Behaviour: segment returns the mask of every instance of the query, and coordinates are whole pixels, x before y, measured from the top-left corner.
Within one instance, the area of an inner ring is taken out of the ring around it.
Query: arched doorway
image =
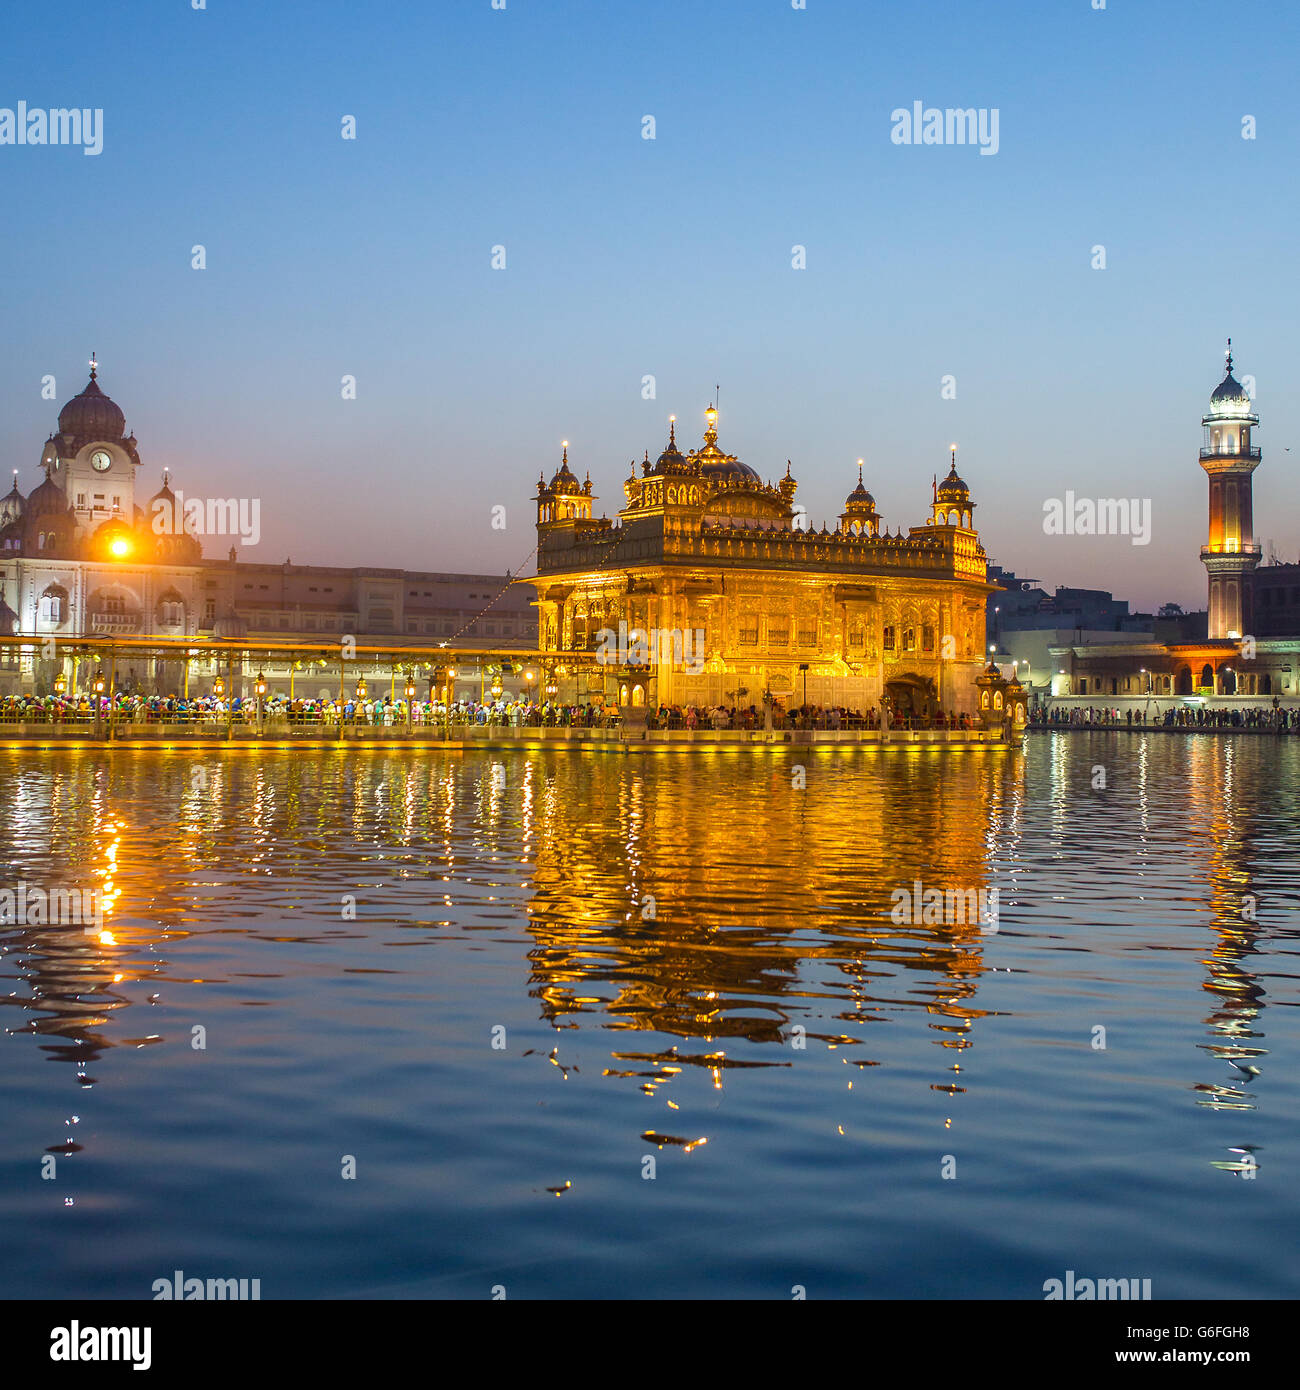
[[[1233,669],[1225,666],[1220,668],[1219,675],[1220,687],[1220,693],[1227,695],[1237,694],[1237,676]]]
[[[933,680],[916,674],[903,674],[886,681],[885,692],[893,718],[899,720],[906,718],[924,718],[930,716],[938,704]]]

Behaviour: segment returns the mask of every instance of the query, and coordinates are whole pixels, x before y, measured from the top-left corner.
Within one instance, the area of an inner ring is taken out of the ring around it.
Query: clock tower
[[[76,533],[79,538],[90,534],[105,521],[117,519],[132,527],[135,523],[135,474],[140,462],[135,437],[127,434],[123,411],[101,390],[97,380],[97,361],[92,354],[89,385],[60,410],[57,432],[46,441],[41,461],[48,478],[63,490],[76,521]]]
[[[1252,475],[1260,461],[1261,451],[1252,441],[1252,431],[1260,424],[1247,391],[1235,378],[1229,338],[1225,377],[1212,394],[1209,413],[1203,417],[1204,439],[1199,461],[1209,478],[1208,538],[1200,553],[1208,574],[1208,636],[1211,640],[1244,638],[1254,630],[1253,576],[1262,552],[1253,535]]]

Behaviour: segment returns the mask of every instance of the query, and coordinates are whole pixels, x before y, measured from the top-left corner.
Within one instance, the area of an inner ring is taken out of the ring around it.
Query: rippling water
[[[882,749],[619,753],[558,750],[0,750],[0,885],[97,887],[113,898],[102,939],[73,926],[0,925],[0,1295],[150,1297],[153,1281],[173,1275],[261,1278],[262,1297],[427,1296],[752,1297],[990,1297],[1037,1298],[1053,1276],[1151,1278],[1154,1298],[1295,1296],[1297,1288],[1297,904],[1299,748],[1265,738],[1077,733],[1032,736],[1025,751]],[[893,922],[891,889],[998,889],[997,927]]]

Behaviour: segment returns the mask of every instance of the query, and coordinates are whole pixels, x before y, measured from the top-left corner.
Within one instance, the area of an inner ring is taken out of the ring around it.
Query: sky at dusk
[[[1203,0],[995,0],[809,0],[801,11],[785,0],[532,0],[384,3],[146,0],[123,6],[65,1],[5,8],[0,105],[103,108],[103,150],[0,145],[0,464],[30,492],[60,404],[83,387],[90,352],[139,441],[146,498],[167,466],[187,494],[261,498],[262,542],[242,559],[478,571],[530,570],[536,477],[558,466],[562,438],[580,478],[590,469],[600,511],[617,512],[630,459],[661,451],[674,413],[682,448],[699,446],[705,407],[720,382],[720,444],[774,481],[790,461],[812,521],[835,523],[860,458],[887,526],[921,524],[954,440],[989,557],[1045,584],[1110,588],[1140,609],[1169,600],[1204,607],[1205,478],[1197,463],[1202,417],[1232,335],[1238,376],[1255,377],[1263,462],[1255,477],[1257,535],[1284,559],[1300,559],[1297,268],[1300,6]],[[1044,535],[1044,500],[1075,496],[1151,498],[1152,542]],[[998,110],[999,147],[894,144],[890,112],[917,103]],[[44,375],[56,376],[58,401],[40,399]]]

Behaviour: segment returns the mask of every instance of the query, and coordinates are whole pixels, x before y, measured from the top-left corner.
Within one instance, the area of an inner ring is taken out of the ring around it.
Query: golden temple
[[[955,446],[948,475],[933,485],[930,517],[921,525],[889,532],[860,476],[834,528],[809,529],[790,464],[775,486],[718,445],[716,404],[708,407],[703,446],[684,455],[676,445],[674,417],[667,445],[653,464],[647,454],[623,484],[626,501],[616,520],[593,516],[592,480],[580,483],[569,467],[567,444],[558,471],[536,485],[538,654],[561,671],[560,699],[638,707],[760,705],[764,700],[865,712],[886,704],[894,716],[974,712],[985,649],[987,560],[974,525],[970,490],[957,473]]]

